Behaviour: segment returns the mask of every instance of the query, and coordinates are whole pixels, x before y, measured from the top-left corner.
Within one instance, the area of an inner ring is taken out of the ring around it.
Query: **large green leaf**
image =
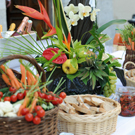
[[[116,19],[118,20],[113,20],[103,25],[99,28],[97,30],[97,34],[99,34],[103,31],[110,26],[114,24],[122,24],[127,22],[127,20],[121,19]],[[89,44],[92,40],[93,39],[95,38],[92,36],[87,40],[86,44]]]

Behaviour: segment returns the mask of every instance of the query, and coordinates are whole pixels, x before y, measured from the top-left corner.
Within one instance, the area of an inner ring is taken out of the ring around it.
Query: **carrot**
[[[41,89],[44,91],[42,92],[46,92],[46,88]]]
[[[31,107],[29,112],[32,113],[35,107],[37,102],[38,94],[36,91],[34,94],[34,100],[32,102]]]
[[[28,82],[29,84],[28,85],[36,84],[37,81],[36,80],[34,76],[28,71],[26,71]]]
[[[15,88],[16,88],[16,86],[13,80],[11,80],[11,86]]]
[[[21,75],[22,75],[21,77],[21,81],[25,86],[26,84],[26,72],[25,67],[21,64],[20,63]]]
[[[1,65],[0,67],[5,73],[6,71],[6,69],[4,65]]]
[[[3,73],[2,76],[2,78],[7,85],[11,85],[10,81],[6,75],[6,74]]]
[[[22,116],[21,113],[22,109],[26,107],[29,100],[28,96],[25,96],[25,98],[23,104],[21,105],[17,114],[17,116]]]

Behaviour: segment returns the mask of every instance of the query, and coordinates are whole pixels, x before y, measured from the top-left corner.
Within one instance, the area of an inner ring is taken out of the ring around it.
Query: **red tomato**
[[[55,105],[59,104],[59,98],[53,97],[52,100],[52,104]]]
[[[38,92],[39,97],[44,98],[45,98],[45,93]]]
[[[66,93],[65,92],[61,92],[59,96],[60,97],[63,99],[66,98]]]
[[[16,92],[16,88],[12,87],[10,87],[9,90],[10,92],[15,93]]]
[[[63,100],[60,96],[59,98],[59,103],[60,105],[63,101]]]
[[[17,100],[17,96],[15,95],[13,95],[10,97],[12,102],[16,102]]]
[[[17,99],[20,100],[22,100],[24,96],[24,94],[22,93],[18,93],[17,95]]]
[[[0,96],[2,99],[3,95],[3,92],[0,92]]]
[[[48,102],[52,100],[52,95],[46,95],[45,93],[45,98]]]
[[[30,122],[31,121],[33,120],[33,114],[29,113],[28,112],[25,116],[26,121]]]
[[[46,116],[45,115],[45,111],[43,109],[39,109],[41,110],[37,111],[37,116],[42,117]]]
[[[11,99],[10,97],[6,97],[5,96],[4,101],[9,101],[10,103]]]
[[[38,125],[39,123],[40,125],[41,119],[41,118],[37,116],[35,116],[33,120],[33,123]]]
[[[36,112],[42,109],[42,107],[41,106],[37,106],[34,108]]]
[[[25,97],[28,91],[29,90],[25,90],[23,94],[24,96]]]
[[[24,115],[28,114],[29,113],[29,109],[28,108],[24,108],[21,110],[21,114]]]

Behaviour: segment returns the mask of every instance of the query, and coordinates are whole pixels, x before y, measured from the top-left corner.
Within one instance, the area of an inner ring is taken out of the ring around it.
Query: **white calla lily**
[[[78,4],[79,12],[79,16],[82,21],[84,17],[88,17],[89,16],[89,12],[91,12],[91,7],[89,6],[84,6],[84,5],[80,3]]]
[[[96,19],[96,14],[99,10],[100,12],[100,9],[93,9],[92,13],[90,13],[91,16],[90,17],[91,21],[95,21]]]
[[[67,22],[69,26],[71,25],[76,26],[78,24],[79,16],[74,14],[71,10],[69,13],[69,20]]]
[[[73,13],[77,13],[79,9],[77,8],[79,7],[72,5],[74,4],[70,4],[69,6],[64,7],[64,9],[68,16],[69,14],[69,12],[72,11]]]

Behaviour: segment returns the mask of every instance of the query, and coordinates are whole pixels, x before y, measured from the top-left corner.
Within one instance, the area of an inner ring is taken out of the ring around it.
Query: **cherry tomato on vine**
[[[63,101],[64,100],[60,97],[57,99],[59,99],[59,103],[60,105]]]
[[[35,113],[36,112],[42,109],[42,107],[38,105],[39,106],[37,106],[33,109],[35,109]]]
[[[47,102],[51,101],[53,97],[51,96],[53,95],[49,95],[45,94],[45,98],[47,101]]]
[[[52,100],[52,104],[55,105],[59,104],[59,98],[53,97]]]
[[[29,90],[25,90],[23,94],[24,96],[25,97],[28,91]]]
[[[66,98],[66,93],[65,92],[61,92],[59,96],[60,97],[63,99]]]
[[[24,94],[22,93],[18,93],[17,95],[17,99],[20,100],[22,100],[24,96]]]
[[[2,99],[3,95],[3,92],[0,92],[0,96]]]
[[[37,116],[35,116],[33,120],[33,123],[38,125],[39,123],[40,125],[41,119],[41,118]]]
[[[45,115],[45,111],[43,109],[39,109],[41,110],[37,111],[37,116],[42,117],[46,116]]]
[[[21,114],[24,115],[28,114],[29,113],[29,109],[28,108],[24,108],[21,110]]]
[[[41,98],[45,98],[45,93],[38,92],[39,97]]]
[[[16,92],[16,88],[12,87],[10,87],[9,90],[11,92],[14,94]]]
[[[31,121],[33,120],[33,114],[29,113],[28,112],[25,116],[26,121],[30,122]]]
[[[16,102],[17,100],[17,96],[15,95],[13,95],[10,97],[12,102]]]
[[[6,97],[5,96],[4,101],[9,101],[10,103],[11,99],[10,97]]]

